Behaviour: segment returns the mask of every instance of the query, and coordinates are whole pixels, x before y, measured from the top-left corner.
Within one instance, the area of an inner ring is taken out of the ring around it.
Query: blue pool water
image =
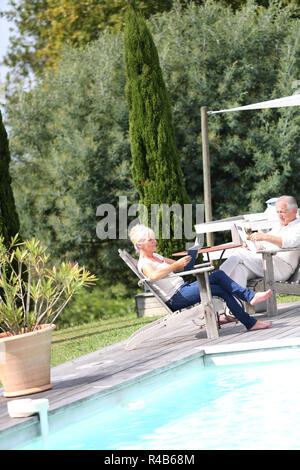
[[[198,367],[194,364],[175,373],[160,374],[151,384],[146,382],[130,395],[121,395],[114,403],[102,410],[56,432],[49,432],[48,449],[85,449],[121,450],[127,449],[300,449],[300,359],[293,360],[264,363],[223,366]],[[26,449],[43,449],[44,445],[42,439],[38,438],[19,448]]]

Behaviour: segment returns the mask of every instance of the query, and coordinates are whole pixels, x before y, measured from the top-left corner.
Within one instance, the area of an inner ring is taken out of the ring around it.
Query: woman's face
[[[156,241],[154,233],[150,232],[148,232],[147,237],[140,243],[142,248],[147,251],[152,251],[154,252],[156,248]]]

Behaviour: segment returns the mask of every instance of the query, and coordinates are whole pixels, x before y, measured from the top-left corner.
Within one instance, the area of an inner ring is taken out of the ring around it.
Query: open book
[[[254,251],[256,252],[260,247],[257,246],[256,243],[248,239],[248,235],[245,230],[245,228],[240,225],[236,224],[234,224],[243,243],[245,243],[249,249],[249,250]]]
[[[200,248],[199,246],[195,246],[191,248],[189,248],[187,254],[192,257],[191,258],[190,262],[184,267],[184,271],[188,271],[192,269],[193,269],[194,266],[198,255],[198,251]]]

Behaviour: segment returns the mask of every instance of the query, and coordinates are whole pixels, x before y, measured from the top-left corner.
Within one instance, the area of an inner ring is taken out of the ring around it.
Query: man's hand
[[[251,234],[250,234],[248,238],[252,241],[254,242],[259,241],[267,241],[265,237],[266,237],[266,234],[258,232],[256,232]]]
[[[259,232],[255,232],[255,233],[250,234],[249,239],[254,242],[263,241],[271,243],[279,247],[280,248],[282,248],[282,238],[278,236],[272,235],[267,234]]]

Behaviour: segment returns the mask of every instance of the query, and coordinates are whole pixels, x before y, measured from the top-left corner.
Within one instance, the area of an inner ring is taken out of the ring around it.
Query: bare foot
[[[271,326],[272,324],[272,322],[271,321],[267,322],[262,322],[264,321],[257,320],[257,321],[254,325],[249,331],[264,329],[265,329]]]
[[[257,292],[254,296],[250,302],[250,305],[255,305],[269,298],[272,294],[272,290],[270,289],[266,290],[268,291],[261,292]]]

